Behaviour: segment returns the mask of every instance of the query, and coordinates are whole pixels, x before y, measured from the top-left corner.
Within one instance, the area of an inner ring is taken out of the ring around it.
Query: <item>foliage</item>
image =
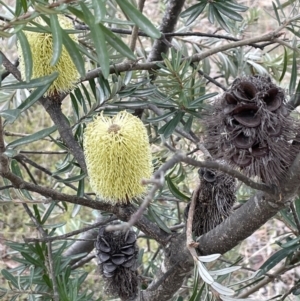
[[[135,0],[94,0],[60,1],[32,0],[0,1],[1,74],[0,103],[0,230],[0,248],[5,242],[0,288],[0,300],[109,300],[101,288],[102,281],[94,259],[93,243],[98,235],[95,228],[117,219],[132,222],[138,237],[140,286],[144,300],[245,300],[252,293],[261,300],[259,290],[299,265],[300,200],[297,196],[299,181],[283,182],[271,201],[267,192],[274,191],[274,185],[260,186],[265,195],[256,191],[252,180],[216,161],[211,161],[202,142],[206,132],[203,121],[215,96],[226,91],[237,77],[253,75],[269,75],[286,93],[287,105],[296,119],[300,85],[297,72],[299,48],[299,30],[300,8],[297,0],[275,1],[267,7],[268,14],[258,7],[246,7],[242,1],[225,0],[159,1],[159,6],[150,0],[145,2],[142,13]],[[146,196],[129,204],[109,204],[98,198],[90,186],[83,151],[83,138],[86,127],[99,114],[114,116],[124,110],[138,117],[144,124],[151,146],[154,175],[144,182],[150,185]],[[186,248],[184,210],[199,182],[196,171],[198,167],[217,168],[241,180],[236,193],[238,200],[231,221],[237,221],[240,212],[246,217],[236,230],[225,222],[205,235],[210,238],[210,246],[198,245],[205,256],[194,257],[196,262],[194,276],[189,276],[193,266],[192,257]],[[236,246],[271,218],[274,223],[283,223],[285,228],[272,247],[275,251],[264,261],[259,269],[247,263]],[[37,56],[29,36],[35,36],[52,39],[47,49],[48,65],[53,67],[63,55],[68,57],[80,78],[71,92],[69,88],[47,92],[62,73],[61,69],[36,75]],[[299,294],[299,281],[267,298],[283,301]],[[253,202],[252,209],[262,208],[259,223],[253,225],[250,232],[246,230],[253,211],[243,212],[243,204]],[[233,245],[215,253],[227,253],[222,255],[206,254],[205,247],[217,250],[224,245],[216,243],[223,237],[231,237]],[[58,21],[63,15],[71,21],[75,28],[66,27]],[[22,73],[17,69],[20,52],[22,57]],[[159,61],[149,59],[153,53],[161,57]],[[16,220],[15,212],[20,215],[21,222]],[[277,216],[268,215],[273,209]],[[266,17],[270,28],[265,28]],[[175,21],[175,30],[170,24]]]

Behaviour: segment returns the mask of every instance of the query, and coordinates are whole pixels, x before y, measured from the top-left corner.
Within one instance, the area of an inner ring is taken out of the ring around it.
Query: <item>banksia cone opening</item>
[[[141,196],[145,193],[146,187],[140,183],[143,178],[150,178],[152,173],[152,165],[151,152],[146,129],[141,120],[126,111],[122,111],[112,118],[106,117],[102,115],[97,116],[94,121],[87,125],[84,135],[84,150],[91,187],[98,196],[106,202],[117,203],[126,203],[130,202],[135,198]]]
[[[200,181],[200,189],[196,200],[195,209],[193,220],[193,231],[196,236],[200,236],[208,232],[214,228],[229,216],[233,205],[236,200],[235,193],[235,179],[228,175],[219,171],[215,171],[204,168],[198,170]],[[186,207],[184,215],[187,221],[190,203]]]
[[[31,49],[33,63],[32,78],[37,78],[49,75],[56,71],[59,75],[49,88],[45,96],[50,96],[59,93],[68,92],[74,88],[79,78],[79,74],[69,54],[63,45],[61,55],[61,57],[55,65],[51,66],[50,64],[53,54],[53,39],[51,33],[43,33],[28,31],[25,34]],[[63,29],[74,29],[72,21],[63,16],[58,16],[58,18],[60,25]],[[18,45],[19,51],[20,69],[23,79],[25,75],[25,65],[23,56],[20,45]],[[47,24],[42,19],[38,18],[34,20],[44,26]],[[74,35],[70,35],[71,39],[77,43],[77,37]]]
[[[105,226],[99,229],[99,233],[95,245],[97,257],[99,261],[100,271],[105,280],[106,288],[106,294],[121,298],[121,300],[128,300],[133,299],[137,296],[138,290],[138,275],[137,271],[138,259],[138,248],[136,242],[136,235],[134,231],[122,232],[123,231],[109,232],[105,231]]]
[[[290,116],[285,103],[285,95],[282,89],[273,84],[270,78],[265,76],[250,76],[236,79],[229,90],[216,100],[209,114],[205,117],[204,122],[207,128],[205,141],[208,149],[215,158],[224,160],[232,166],[241,169],[248,177],[256,176],[260,177],[262,181],[268,184],[278,184],[283,174],[291,164],[296,154],[296,146],[291,143],[299,131],[299,124]]]

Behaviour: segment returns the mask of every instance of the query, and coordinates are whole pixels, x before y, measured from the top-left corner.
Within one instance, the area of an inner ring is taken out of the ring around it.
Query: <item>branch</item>
[[[2,51],[0,51],[0,55],[2,56],[2,63],[7,72],[1,74],[1,80],[2,80],[10,74],[12,74],[17,80],[21,81],[21,75],[17,67],[19,63],[18,64],[18,60],[16,64],[11,63]]]
[[[167,33],[173,32],[177,23],[179,16],[180,13],[184,4],[185,0],[169,0],[168,5],[165,12],[160,29],[161,32],[164,33],[169,32]],[[162,35],[162,38],[155,41],[152,48],[147,60],[149,62],[160,60],[162,59],[161,53],[166,53],[169,47],[169,44],[172,38],[171,36],[167,37],[164,35]],[[168,43],[164,42],[164,38],[166,39]]]
[[[182,61],[188,60],[192,62],[198,62],[209,56],[210,56],[219,52],[223,52],[230,49],[234,48],[248,45],[254,43],[262,42],[267,41],[271,41],[276,38],[277,38],[281,35],[279,32],[290,23],[284,23],[286,24],[281,26],[275,30],[266,34],[255,37],[234,42],[219,46],[185,58]],[[152,61],[154,62],[141,63],[135,62],[137,63],[126,62],[110,66],[110,74],[118,73],[127,71],[132,70],[152,70],[159,69],[158,63],[164,65],[164,61]],[[97,68],[87,73],[85,78],[80,81],[86,81],[94,78],[99,76],[99,74],[102,74],[101,68]]]
[[[65,116],[62,112],[61,107],[61,101],[53,100],[49,98],[40,98],[40,102],[50,116],[57,128],[61,137],[66,144],[72,154],[77,161],[83,171],[87,174],[87,170],[83,151],[79,144],[75,139],[71,129],[67,121]]]

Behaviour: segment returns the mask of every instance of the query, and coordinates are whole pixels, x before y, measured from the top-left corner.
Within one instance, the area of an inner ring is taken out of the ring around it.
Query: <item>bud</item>
[[[58,76],[49,88],[45,95],[46,96],[50,96],[54,94],[68,92],[74,88],[79,78],[79,74],[68,52],[64,46],[62,47],[61,56],[55,65],[51,67],[50,63],[53,55],[53,39],[51,33],[43,33],[28,31],[25,34],[31,49],[33,63],[32,78],[37,78],[49,75],[54,72],[58,72]],[[62,29],[74,29],[72,21],[63,16],[59,16],[58,19]],[[22,77],[25,77],[25,69],[24,58],[19,44],[18,43],[20,65],[20,69]],[[46,26],[46,24],[40,17],[34,20],[41,25]],[[77,42],[77,37],[72,34],[70,36],[73,41]]]
[[[214,102],[213,107],[210,112],[204,119],[207,131],[205,140],[207,147],[216,159],[222,159],[234,168],[238,168],[246,175],[250,177],[258,176],[265,184],[278,184],[296,156],[298,146],[291,143],[297,136],[299,132],[299,123],[291,117],[285,103],[286,101],[284,91],[273,83],[268,76],[256,76],[237,78],[232,85],[232,87]]]
[[[151,152],[146,129],[141,120],[126,111],[122,111],[112,118],[106,117],[102,114],[96,117],[93,122],[87,125],[84,135],[84,150],[88,172],[90,180],[90,184],[94,192],[103,200],[114,204],[131,202],[133,198],[141,196],[145,193],[146,187],[140,183],[143,178],[150,178],[152,173]]]

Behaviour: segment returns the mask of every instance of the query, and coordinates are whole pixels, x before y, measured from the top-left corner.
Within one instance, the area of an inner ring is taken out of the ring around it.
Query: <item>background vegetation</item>
[[[124,109],[139,117],[147,128],[152,148],[155,173],[149,185],[150,205],[133,227],[138,235],[139,254],[140,294],[137,300],[242,300],[250,295],[257,300],[300,300],[299,266],[300,201],[298,197],[300,164],[298,155],[285,180],[275,192],[274,186],[257,185],[239,173],[234,174],[238,179],[237,202],[229,219],[199,239],[198,251],[204,255],[220,253],[224,255],[207,264],[208,271],[233,267],[223,275],[214,276],[215,281],[235,291],[235,296],[219,295],[215,289],[201,279],[186,246],[185,225],[183,217],[184,209],[199,181],[196,170],[200,167],[218,168],[233,175],[232,170],[220,163],[207,161],[203,141],[205,130],[201,122],[207,106],[215,96],[227,90],[235,78],[244,75],[266,74],[285,90],[289,107],[293,110],[291,114],[297,118],[297,108],[300,102],[298,72],[300,3],[296,0],[266,2],[256,1],[202,0],[194,1],[174,0],[164,1],[138,0],[86,0],[70,1],[21,0],[17,1],[1,1],[0,30],[1,41],[0,140],[0,225],[1,283],[0,296],[4,300],[113,300],[103,292],[103,280],[99,275],[93,249],[98,227],[114,219],[126,222],[139,207],[138,202],[124,207],[114,206],[97,200],[89,185],[82,148],[83,133],[86,124],[100,111],[111,116]],[[51,33],[53,37],[53,60],[58,60],[65,45],[79,74],[78,82],[71,92],[43,96],[57,74],[51,74],[38,80],[32,77],[33,58],[25,33],[29,32]],[[74,23],[74,30],[64,29],[57,23],[56,15],[65,15]],[[21,80],[17,51],[24,55],[25,73]],[[76,33],[79,43],[74,43],[67,37]],[[42,25],[35,22],[35,17],[41,17],[46,24]]]

